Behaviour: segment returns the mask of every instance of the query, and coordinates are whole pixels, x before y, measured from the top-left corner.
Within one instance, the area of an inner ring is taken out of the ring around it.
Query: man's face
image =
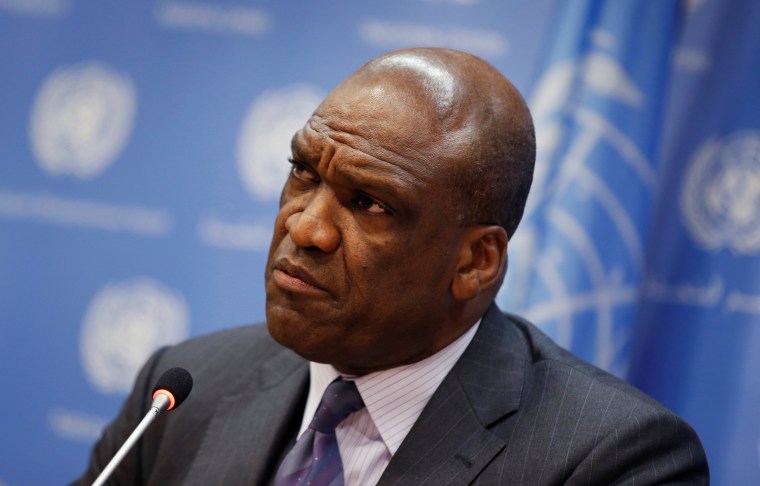
[[[327,98],[293,140],[293,167],[283,190],[266,271],[267,324],[274,339],[310,360],[332,364],[341,371],[359,374],[417,361],[440,349],[459,335],[450,322],[453,301],[450,291],[462,230],[452,209],[445,179],[452,163],[464,156],[449,134],[442,135],[435,118],[409,90],[401,90],[386,83],[355,83],[343,86]]]

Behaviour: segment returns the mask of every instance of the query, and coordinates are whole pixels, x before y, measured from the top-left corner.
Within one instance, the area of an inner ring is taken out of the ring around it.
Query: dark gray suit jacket
[[[691,427],[640,391],[563,351],[529,323],[514,316],[504,316],[494,305],[486,314],[473,341],[431,399],[385,471],[379,484],[432,485],[645,484],[708,484],[708,470],[703,448]],[[308,365],[302,358],[271,340],[264,326],[249,326],[195,339],[157,353],[139,374],[134,390],[116,420],[107,428],[94,450],[82,485],[91,482],[148,410],[150,387],[166,368],[182,365],[194,376],[195,388],[183,406],[160,417],[115,473],[116,484],[170,485],[175,484],[210,485],[267,484],[294,438],[301,419],[308,383]]]

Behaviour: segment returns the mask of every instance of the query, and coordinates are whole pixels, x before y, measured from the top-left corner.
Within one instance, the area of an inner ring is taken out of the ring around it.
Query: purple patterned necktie
[[[344,484],[343,468],[335,432],[336,426],[352,413],[363,408],[364,404],[354,382],[338,378],[328,386],[309,426],[285,458],[278,471],[275,482],[276,486],[310,485],[315,486],[340,486]]]

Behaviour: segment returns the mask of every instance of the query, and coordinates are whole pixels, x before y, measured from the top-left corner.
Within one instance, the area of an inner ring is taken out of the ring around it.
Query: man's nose
[[[334,195],[330,190],[322,186],[309,199],[302,211],[298,211],[288,216],[285,222],[285,227],[294,243],[301,248],[315,248],[327,253],[334,251],[339,246],[341,237],[334,221],[339,204]]]

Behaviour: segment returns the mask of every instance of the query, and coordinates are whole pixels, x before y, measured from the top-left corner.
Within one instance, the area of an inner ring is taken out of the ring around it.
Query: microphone
[[[179,406],[189,395],[193,384],[193,380],[189,372],[182,368],[176,367],[168,370],[161,375],[153,389],[151,408],[146,415],[97,478],[92,486],[102,486],[113,472],[127,453],[157,416],[164,410],[172,410]]]
[[[153,389],[152,399],[154,400],[152,406],[159,406],[159,411],[167,410],[171,410],[179,406],[187,397],[192,389],[193,384],[193,380],[189,372],[182,368],[176,367],[168,370],[161,375]]]

